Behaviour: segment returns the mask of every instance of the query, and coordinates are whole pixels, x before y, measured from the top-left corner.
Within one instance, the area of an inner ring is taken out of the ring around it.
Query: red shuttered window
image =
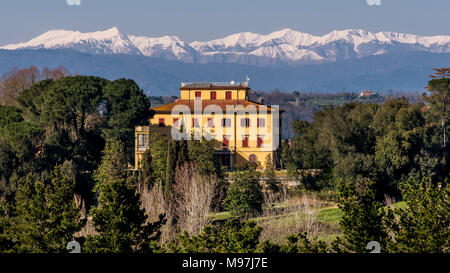
[[[265,119],[263,118],[258,118],[257,121],[257,127],[265,127]]]
[[[249,137],[248,136],[244,136],[243,140],[242,141],[242,147],[248,147],[248,139]]]
[[[263,139],[262,136],[258,136],[257,139],[257,147],[260,148],[261,148],[263,143]]]
[[[224,148],[228,148],[229,147],[229,143],[228,136],[223,136],[223,144]]]

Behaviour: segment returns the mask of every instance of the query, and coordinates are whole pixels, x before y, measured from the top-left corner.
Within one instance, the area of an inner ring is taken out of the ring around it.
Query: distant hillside
[[[358,92],[363,89],[386,90],[390,89],[406,91],[421,91],[426,84],[432,67],[448,66],[450,62],[450,53],[407,52],[381,55],[317,65],[269,67],[264,67],[227,63],[195,64],[151,58],[146,56],[117,54],[113,55],[94,55],[66,49],[56,50],[48,50],[44,49],[32,50],[0,50],[0,75],[6,72],[15,66],[24,67],[35,65],[41,68],[46,66],[50,67],[65,66],[70,72],[85,75],[96,75],[110,79],[114,79],[124,77],[134,79],[148,95],[157,96],[165,95],[170,96],[178,96],[180,83],[184,81],[228,81],[232,80],[243,81],[246,76],[250,76],[250,87],[257,90],[269,91],[275,89],[288,91],[297,90],[331,93],[344,90]]]

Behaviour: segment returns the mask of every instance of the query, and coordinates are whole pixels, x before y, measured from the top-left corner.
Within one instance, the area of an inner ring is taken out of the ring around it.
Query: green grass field
[[[297,211],[289,208],[284,204],[276,204],[276,207],[281,208],[286,208],[285,212],[282,210],[276,213],[274,212],[267,212],[249,219],[254,221],[264,229],[276,229],[281,230],[278,232],[271,232],[271,239],[279,242],[283,240],[287,234],[282,231],[295,231],[300,232],[304,221],[312,221],[319,227],[316,235],[318,239],[330,242],[340,235],[339,226],[339,222],[342,216],[342,212],[335,203],[330,205],[330,202],[325,202],[326,206],[314,208],[315,210],[312,214],[308,215],[300,208]],[[233,218],[232,214],[226,210],[221,212],[215,212],[210,214],[210,219],[212,222],[219,221],[224,221]],[[394,204],[393,207],[398,208],[406,208],[406,203],[402,201]],[[277,238],[273,238],[274,235]]]

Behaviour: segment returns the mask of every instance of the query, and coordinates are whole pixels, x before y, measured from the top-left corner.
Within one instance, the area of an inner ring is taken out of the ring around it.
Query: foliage
[[[428,82],[428,89],[432,94],[429,96],[424,96],[426,100],[431,104],[432,110],[440,119],[441,124],[442,128],[442,143],[443,147],[446,147],[447,139],[446,140],[447,132],[447,128],[446,126],[448,122],[450,109],[450,78],[443,78],[439,79],[433,79]]]
[[[147,217],[141,208],[141,203],[135,186],[126,182],[124,179],[115,179],[117,180],[104,181],[97,184],[95,189],[98,195],[98,206],[91,209],[90,214],[92,215],[95,228],[98,234],[87,236],[85,244],[83,248],[86,252],[105,253],[109,253],[152,252],[156,251],[156,242],[160,235],[160,228],[164,221],[162,214],[158,222],[152,223],[146,223]]]
[[[147,188],[151,188],[153,185],[155,181],[155,177],[154,173],[155,171],[152,164],[152,156],[150,150],[146,150],[142,155],[142,159],[141,166],[139,170],[139,176],[138,181],[139,179],[139,184],[146,187]]]
[[[228,189],[227,194],[225,201],[227,207],[233,215],[244,216],[244,217],[249,216],[256,213],[261,212],[262,208],[263,199],[261,191],[262,189],[259,183],[260,174],[253,168],[248,168],[250,169],[235,172],[231,175],[230,180],[231,180],[230,185]]]
[[[342,217],[340,223],[340,227],[343,233],[344,237],[342,244],[343,250],[346,251],[361,253],[366,252],[366,246],[369,241],[378,241],[384,249],[387,235],[383,228],[382,221],[383,214],[381,209],[382,205],[380,202],[376,201],[374,188],[374,184],[370,179],[360,177],[353,183],[349,183],[341,182],[339,186],[340,202],[339,206],[342,211]]]
[[[111,180],[121,179],[125,179],[127,175],[127,168],[128,162],[125,157],[125,147],[121,142],[113,140],[108,140],[106,144],[104,149],[101,163],[99,167],[95,172],[94,177],[98,182],[102,183],[106,183]]]
[[[112,82],[108,82],[104,88],[104,96],[105,103],[104,108],[104,115],[107,121],[107,123],[103,131],[106,139],[113,139],[125,143],[125,148],[126,158],[130,163],[134,153],[134,127],[148,121],[150,104],[149,100],[144,94],[144,93],[134,81],[130,79],[119,79]]]
[[[168,197],[172,189],[172,186],[174,182],[174,179],[177,161],[178,153],[177,141],[170,139],[168,144],[167,159],[166,172],[166,176],[163,187],[164,189],[164,197]]]
[[[286,238],[288,243],[281,245],[280,250],[281,253],[325,253],[330,252],[328,245],[323,241],[317,240],[316,238],[312,240],[308,238],[307,233],[301,233],[294,235],[290,235]]]
[[[385,227],[391,234],[391,239],[387,245],[388,252],[429,253],[434,253],[449,252],[450,248],[449,240],[450,236],[449,226],[450,224],[450,217],[449,213],[450,209],[449,196],[450,188],[443,188],[441,183],[434,186],[430,179],[424,177],[421,181],[418,179],[410,178],[402,184],[402,190],[404,199],[407,205],[405,208],[387,208],[383,222]]]
[[[75,203],[74,198],[74,181],[62,175],[62,171],[59,166],[56,166],[50,177],[50,181],[46,181],[31,174],[20,180],[15,199],[15,205],[14,215],[11,220],[11,230],[14,240],[14,247],[17,252],[40,252],[44,253],[61,252],[65,252],[67,243],[72,240],[74,233],[80,230],[84,223],[81,219],[80,212]]]
[[[192,253],[251,253],[256,251],[259,242],[259,238],[262,228],[256,225],[256,223],[252,221],[246,222],[241,222],[237,219],[228,220],[223,226],[206,226],[200,234],[194,236],[190,236],[186,233],[182,234],[179,239],[179,247],[173,246],[171,248],[177,252]]]
[[[213,140],[202,139],[201,141],[195,140],[188,140],[188,154],[189,160],[197,163],[199,170],[201,174],[210,174],[215,173],[218,177],[222,177],[220,165],[214,153],[215,152],[214,148],[214,144]]]
[[[155,183],[161,184],[165,182],[166,176],[167,159],[168,145],[168,139],[162,135],[157,133],[154,133],[149,135],[149,147],[150,153],[152,157],[152,165],[155,179]]]

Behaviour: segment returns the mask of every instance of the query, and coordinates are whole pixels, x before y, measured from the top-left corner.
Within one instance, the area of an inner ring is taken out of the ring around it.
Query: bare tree
[[[190,234],[198,234],[208,223],[208,217],[211,210],[212,201],[218,184],[218,178],[214,175],[201,175],[198,170],[195,164],[191,162],[187,162],[176,169],[175,180],[171,197],[177,219],[177,224],[181,232],[182,231],[186,231]]]
[[[23,90],[29,88],[34,84],[42,80],[47,79],[51,79],[56,80],[56,79],[70,75],[67,69],[62,66],[55,69],[44,68],[41,73],[36,66],[32,66],[28,68],[19,69],[16,67],[5,73],[0,80],[0,104],[5,105],[15,105],[15,97]]]

